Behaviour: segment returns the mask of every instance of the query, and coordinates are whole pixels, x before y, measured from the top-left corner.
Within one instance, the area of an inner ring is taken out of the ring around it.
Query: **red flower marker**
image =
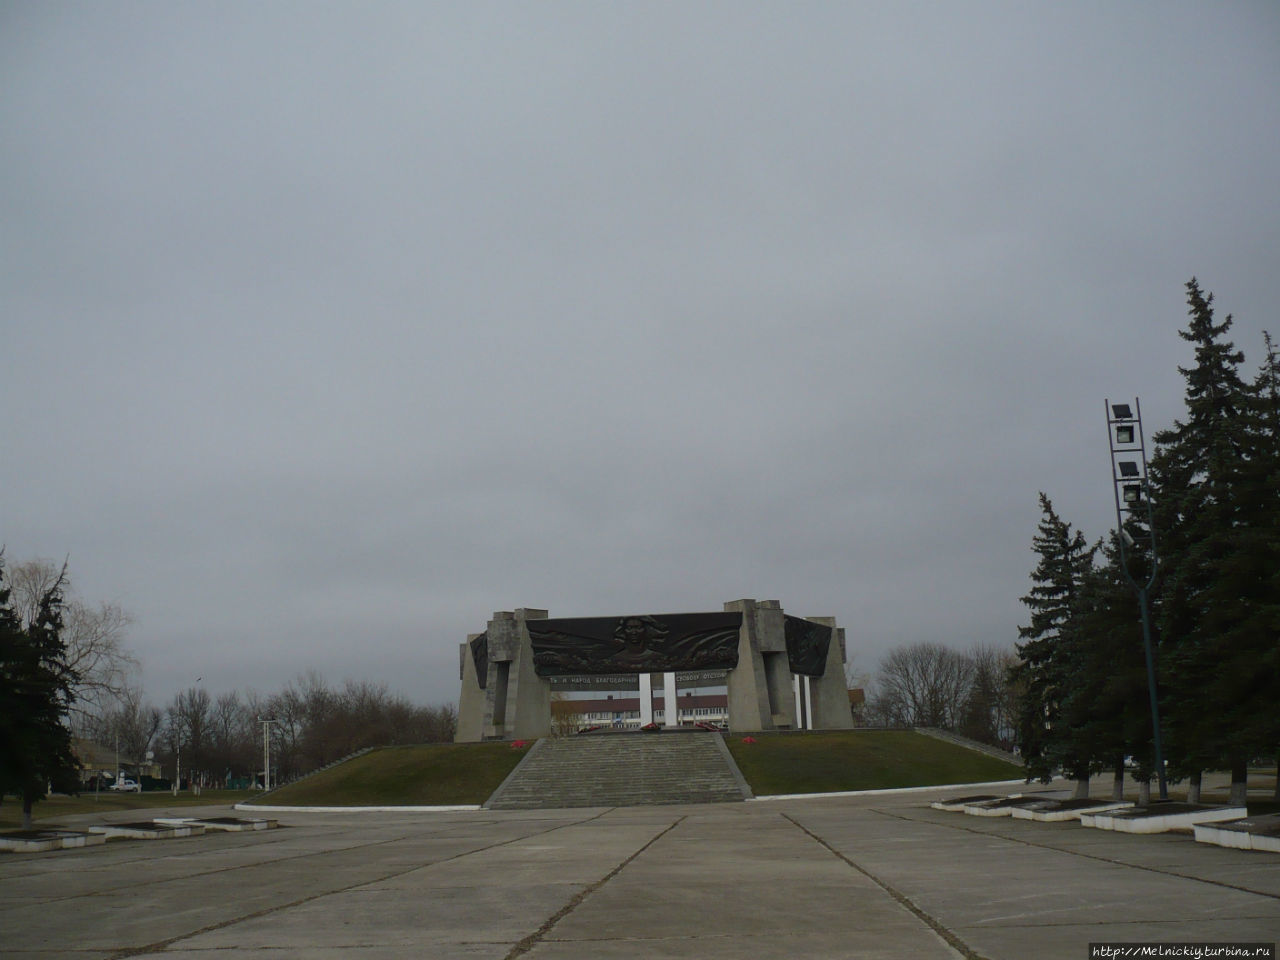
[[[511,748],[515,749],[519,749],[523,748],[527,746],[527,742],[523,740],[516,740],[511,743]]]
[[[748,736],[741,739],[743,743],[753,744],[757,742],[755,738]]]

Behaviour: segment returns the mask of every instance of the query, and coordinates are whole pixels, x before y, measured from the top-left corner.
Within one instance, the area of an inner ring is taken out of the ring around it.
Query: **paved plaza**
[[[98,847],[36,854],[0,854],[0,956],[21,960],[120,958],[152,954],[213,960],[462,958],[554,960],[629,958],[972,958],[1085,960],[1089,941],[1275,941],[1280,935],[1280,856],[1199,845],[1186,835],[1134,836],[1005,818],[985,819],[931,810],[929,800],[962,790],[706,805],[497,812],[407,813],[283,813],[279,830],[150,841],[114,841]]]

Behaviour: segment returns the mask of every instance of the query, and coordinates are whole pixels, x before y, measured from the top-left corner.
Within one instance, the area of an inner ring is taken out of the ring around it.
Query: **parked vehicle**
[[[121,777],[111,785],[109,789],[121,792],[141,792],[141,786],[137,781],[127,777]]]

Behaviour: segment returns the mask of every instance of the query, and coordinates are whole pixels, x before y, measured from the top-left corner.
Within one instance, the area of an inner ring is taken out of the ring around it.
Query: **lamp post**
[[[1140,608],[1153,734],[1154,759],[1158,780],[1160,800],[1168,800],[1168,795],[1162,746],[1154,656],[1150,625],[1149,594],[1158,570],[1158,558],[1147,471],[1147,465],[1139,402],[1136,397],[1133,404],[1105,402],[1106,406],[1117,522],[1118,544],[1122,572],[1136,592]],[[1141,584],[1129,571],[1127,548],[1137,545],[1124,526],[1125,519],[1136,515],[1145,519],[1150,565],[1149,576]]]
[[[270,724],[279,722],[277,718],[264,718],[260,716],[256,720],[263,725],[264,774],[264,792],[270,790],[269,734]]]

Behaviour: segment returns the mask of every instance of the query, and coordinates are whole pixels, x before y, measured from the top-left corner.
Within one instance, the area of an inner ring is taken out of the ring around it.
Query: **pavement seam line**
[[[577,893],[563,907],[544,922],[538,929],[515,944],[503,960],[514,960],[526,953],[544,939],[551,929],[574,910],[592,894],[598,891],[651,846],[682,823],[688,816],[683,814],[618,864],[606,875]]]
[[[163,884],[184,880],[212,876],[222,873],[320,856],[365,849],[399,842],[409,839],[409,835],[354,845],[317,852],[301,853],[264,860],[247,865],[243,864],[217,868],[165,878],[148,879],[133,883],[134,887]],[[49,898],[39,903],[55,903],[93,897],[115,895],[118,890],[103,890],[89,893]],[[584,820],[575,821],[575,825],[585,823],[611,812],[611,808]],[[262,844],[287,842],[282,838],[263,838]],[[129,863],[136,864],[143,863],[152,858],[141,857]],[[187,838],[200,843],[203,838],[194,838]],[[558,829],[562,824],[550,829]]]
[[[907,822],[924,824],[962,831],[989,838],[996,838],[1036,848],[1094,860],[1108,864],[1142,870],[1180,879],[1197,881],[1211,885],[1268,898],[1280,900],[1280,894],[1253,889],[1248,887],[1170,870],[1110,858],[1095,854],[1077,851],[993,832],[986,831],[963,825],[909,817],[883,810],[871,809],[871,812]],[[1121,834],[1127,836],[1155,836],[1138,834]]]
[[[971,948],[966,942],[935,918],[917,906],[911,899],[891,885],[850,858],[788,814],[782,812],[781,816],[823,847],[836,857],[866,877],[882,889],[920,921],[927,926],[946,943],[968,960],[989,960]]]
[[[568,823],[560,824],[542,831],[512,838],[434,861],[352,884],[348,886],[315,894],[287,903],[277,905],[211,924],[196,930],[139,947],[126,949],[110,955],[107,960],[125,960],[132,957],[158,953],[179,942],[207,933],[305,904],[324,897],[347,892],[376,883],[384,882],[420,870],[429,868],[524,840],[544,836],[557,830],[590,822],[611,811],[606,810],[593,816]],[[376,846],[395,841],[390,840],[343,849],[358,849],[365,846]]]

